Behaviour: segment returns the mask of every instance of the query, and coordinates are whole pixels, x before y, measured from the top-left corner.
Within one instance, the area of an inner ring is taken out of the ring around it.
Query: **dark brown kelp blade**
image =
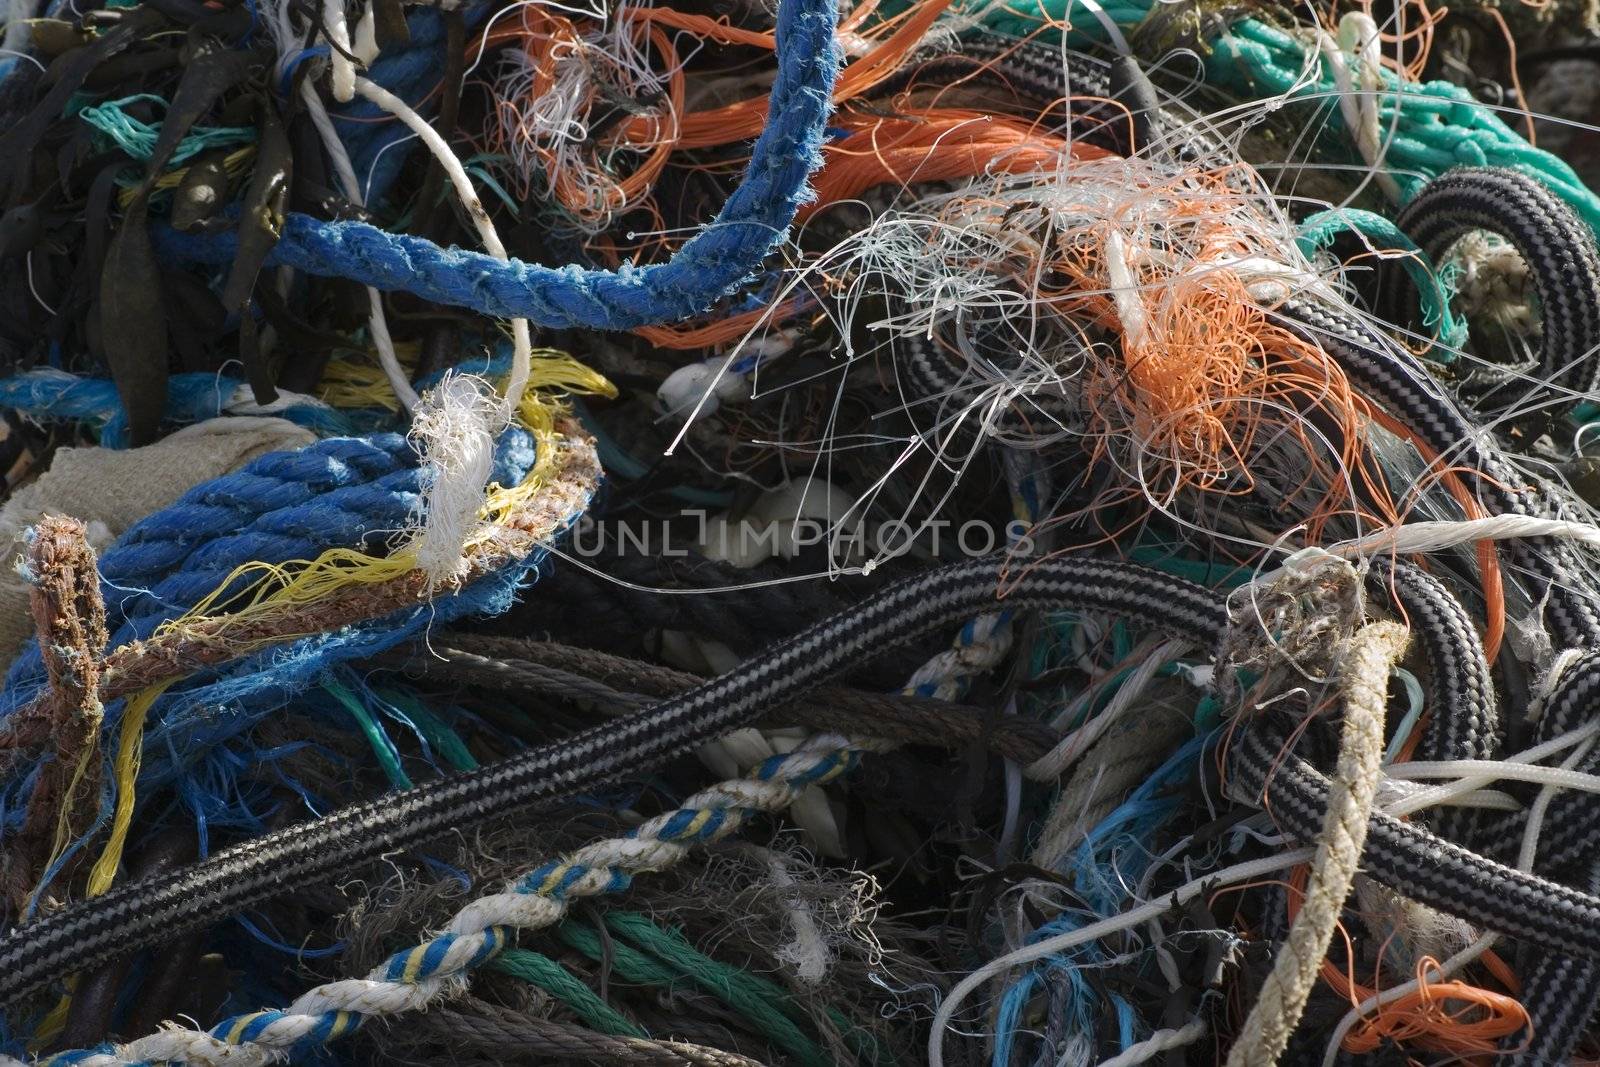
[[[131,442],[134,447],[154,441],[165,409],[168,378],[167,323],[158,264],[148,235],[146,203],[138,197],[129,209],[109,246],[101,278],[99,308],[102,342],[108,365],[128,419]]]
[[[251,296],[262,268],[281,234],[292,174],[292,152],[290,142],[272,101],[263,95],[260,102],[259,142],[254,171],[245,195],[240,221],[237,251],[224,288],[223,303],[228,312],[242,320],[251,314]],[[267,405],[276,399],[276,392],[268,369],[241,328],[241,356],[256,402]]]
[[[146,187],[158,177],[183,139],[222,94],[262,67],[264,59],[260,54],[229,49],[216,40],[201,36],[192,44],[188,61],[168,108],[146,169]]]

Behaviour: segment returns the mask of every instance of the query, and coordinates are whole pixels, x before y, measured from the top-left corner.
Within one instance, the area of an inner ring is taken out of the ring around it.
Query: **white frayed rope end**
[[[466,567],[466,543],[479,526],[485,491],[492,469],[495,433],[504,422],[501,402],[486,382],[476,376],[451,374],[423,396],[415,411],[410,439],[423,457],[423,496],[420,528],[411,544],[419,568],[427,574],[430,589],[460,576]]]

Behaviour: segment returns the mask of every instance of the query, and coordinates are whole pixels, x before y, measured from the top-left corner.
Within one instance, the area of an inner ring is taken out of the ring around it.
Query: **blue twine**
[[[102,447],[125,448],[129,442],[126,416],[113,381],[107,378],[80,377],[60,370],[40,369],[0,380],[0,406],[40,421],[76,421],[99,427]],[[245,383],[241,380],[208,373],[185,373],[170,376],[164,420],[171,425],[188,425],[222,415],[230,398]],[[325,436],[350,433],[349,420],[334,408],[310,402],[292,405],[274,414]]]
[[[1145,843],[1183,803],[1180,797],[1160,795],[1174,783],[1191,775],[1214,735],[1190,739],[1129,794],[1128,798],[1094,827],[1062,867],[1074,876],[1074,887],[1089,911],[1065,912],[1029,935],[1028,944],[1080,927],[1086,917],[1091,921],[1117,913],[1126,901],[1128,887],[1140,878],[1153,855]],[[1100,1013],[1092,1007],[1093,992],[1079,971],[1107,958],[1098,941],[1046,959],[1019,977],[1001,996],[992,1062],[997,1067],[1010,1062],[1023,1011],[1049,971],[1066,978],[1070,993],[1064,1006],[1070,1017],[1068,1032],[1093,1034]],[[1129,1048],[1138,1038],[1138,1020],[1131,1006],[1109,993],[1117,1019],[1121,1048]]]
[[[782,0],[777,21],[779,70],[771,95],[768,123],[755,145],[745,177],[716,218],[665,263],[641,267],[626,265],[614,272],[510,262],[349,221],[326,221],[290,214],[270,263],[291,266],[313,275],[345,277],[382,290],[405,290],[434,303],[472,308],[484,314],[526,318],[549,328],[622,329],[685,318],[701,311],[751,276],[766,255],[785,239],[797,208],[811,196],[806,180],[817,165],[840,56],[834,37],[837,12],[832,0]],[[189,235],[162,226],[152,232],[159,253],[165,258],[219,264],[232,261],[238,234]]]

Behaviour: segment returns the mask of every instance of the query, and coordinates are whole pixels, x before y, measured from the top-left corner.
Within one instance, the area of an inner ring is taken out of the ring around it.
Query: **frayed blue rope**
[[[242,470],[196,488],[174,505],[134,526],[102,559],[102,573],[109,583],[108,615],[119,644],[147,634],[213,590],[241,562],[313,558],[327,547],[361,545],[373,534],[400,530],[414,510],[420,487],[417,455],[399,435],[380,435],[371,439],[322,441],[299,452],[265,455]],[[367,657],[413,638],[425,628],[471,614],[503,612],[543,557],[536,554],[484,577],[454,595],[400,610],[385,617],[251,654],[231,664],[198,673],[154,705],[145,740],[146,756],[139,779],[141,796],[173,782],[197,821],[238,823],[236,778],[251,765],[227,747],[338,664]],[[32,642],[15,664],[0,702],[0,720],[34,697],[46,680]],[[530,434],[514,429],[499,442],[494,478],[515,485],[532,467],[536,452]],[[36,769],[25,762],[0,789],[4,825],[13,829],[24,815],[27,779]],[[107,706],[107,730],[115,730],[123,702]]]
[[[36,420],[84,422],[100,428],[100,440],[103,447],[122,448],[128,445],[127,420],[114,383],[110,379],[82,377],[61,371],[42,369],[0,379],[0,407],[9,408]],[[169,425],[188,425],[220,416],[244,380],[207,373],[183,373],[170,377],[164,420]],[[351,432],[349,420],[337,410],[308,399],[272,413],[326,437]]]
[[[367,224],[290,215],[270,262],[322,276],[341,276],[384,290],[405,290],[431,302],[472,308],[484,314],[526,318],[549,328],[624,329],[696,315],[754,274],[764,257],[785,238],[798,206],[810,198],[807,177],[818,164],[840,56],[834,37],[837,13],[831,0],[782,0],[777,21],[779,71],[771,93],[768,123],[754,148],[746,174],[717,217],[664,264],[607,271],[547,267],[518,261],[502,262],[481,253],[441,247],[426,239],[390,233]],[[237,234],[185,235],[165,227],[154,230],[158,252],[166,258],[218,264],[232,262]]]

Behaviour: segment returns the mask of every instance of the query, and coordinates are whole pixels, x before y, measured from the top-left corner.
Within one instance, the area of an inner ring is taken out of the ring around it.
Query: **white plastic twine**
[[[471,375],[448,374],[439,385],[426,393],[414,411],[410,438],[423,457],[423,499],[419,506],[424,522],[410,546],[432,589],[458,576],[467,568],[465,545],[478,526],[486,486],[492,470],[495,431],[499,428],[500,402],[486,382]]]
[[[432,587],[459,575],[465,566],[466,541],[476,531],[493,460],[494,436],[513,421],[531,376],[532,348],[528,319],[512,318],[513,361],[503,398],[497,398],[487,381],[469,375],[451,375],[425,396],[414,412],[412,439],[421,448],[425,463],[424,522],[411,546]],[[509,255],[459,159],[439,133],[400,98],[365,78],[354,79],[353,91],[396,117],[417,135],[442,166],[487,252],[504,262]]]
[[[1373,171],[1374,178],[1392,203],[1400,203],[1401,192],[1397,182],[1383,167],[1383,149],[1379,102],[1381,58],[1379,28],[1371,16],[1359,11],[1351,11],[1340,19],[1338,43],[1319,27],[1317,34],[1318,44],[1334,78],[1341,114],[1363,159]],[[1357,69],[1353,77],[1347,55],[1355,58]]]

